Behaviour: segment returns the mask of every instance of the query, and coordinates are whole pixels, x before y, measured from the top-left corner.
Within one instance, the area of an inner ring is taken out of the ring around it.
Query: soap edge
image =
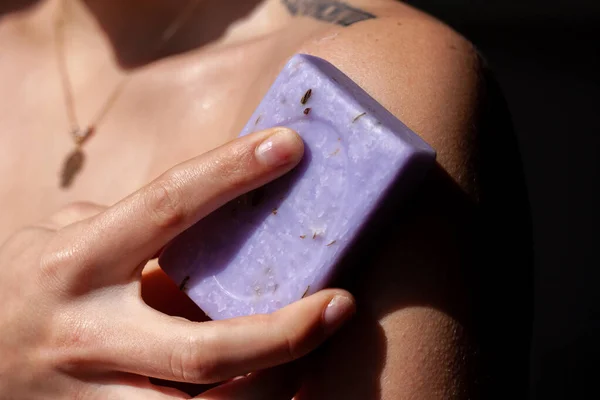
[[[368,111],[374,114],[383,125],[409,143],[414,147],[424,151],[433,153],[434,157],[437,156],[436,151],[418,134],[392,113],[378,101],[369,93],[355,82],[345,73],[330,62],[322,58],[304,53],[299,53],[290,58],[288,64],[294,62],[295,59],[299,59],[310,64],[327,76],[338,75],[335,79],[337,83],[343,85],[353,93],[363,93],[365,97],[360,99],[353,95],[354,101]],[[390,122],[396,126],[389,126]],[[337,79],[341,77],[342,83]],[[406,135],[401,134],[406,133]]]

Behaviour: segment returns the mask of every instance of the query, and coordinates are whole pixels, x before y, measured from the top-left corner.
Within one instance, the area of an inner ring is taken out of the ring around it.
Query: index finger
[[[87,222],[87,238],[78,238],[86,243],[79,247],[81,253],[96,266],[99,259],[103,265],[125,264],[135,268],[145,262],[177,235],[225,203],[282,175],[292,169],[301,159],[304,149],[302,139],[294,132],[285,128],[275,128],[245,136],[179,165],[168,171],[151,183]]]

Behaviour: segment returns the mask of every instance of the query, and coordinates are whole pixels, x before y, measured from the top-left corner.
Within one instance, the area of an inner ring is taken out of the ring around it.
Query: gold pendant
[[[76,176],[82,169],[85,161],[85,156],[82,149],[82,145],[91,137],[94,132],[94,127],[89,127],[83,130],[78,128],[72,130],[71,135],[76,147],[66,158],[61,173],[61,183],[60,185],[62,189],[68,189],[73,183]]]
[[[73,130],[72,129],[71,135],[74,142],[77,146],[81,146],[91,137],[94,132],[94,127],[88,127],[84,130],[77,128]]]
[[[67,157],[64,162],[62,171],[61,176],[61,189],[68,189],[72,185],[74,180],[76,176],[81,170],[84,164],[85,159],[85,155],[80,147],[76,147]]]

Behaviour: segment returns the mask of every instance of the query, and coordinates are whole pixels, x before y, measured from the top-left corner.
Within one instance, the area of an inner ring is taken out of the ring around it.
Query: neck
[[[36,31],[38,40],[52,40],[50,28],[57,16],[61,16],[65,26],[71,34],[71,38],[75,35],[82,40],[88,37],[90,41],[104,40],[120,68],[129,69],[142,66],[158,59],[208,45],[226,42],[230,39],[243,40],[275,30],[285,24],[288,18],[306,16],[326,22],[347,25],[369,18],[368,14],[352,7],[357,4],[369,3],[369,0],[0,0],[0,17],[12,12],[23,11],[27,14],[36,14],[29,20],[28,31]]]
[[[119,64],[126,68],[145,64],[162,57],[196,47],[196,41],[184,39],[191,39],[198,34],[197,29],[205,15],[202,11],[210,1],[205,0],[68,0],[59,0],[65,3],[65,23],[76,27],[85,32],[93,32],[99,28],[111,44]]]
[[[28,29],[38,31],[40,37],[47,37],[50,41],[49,31],[59,16],[62,21],[64,28],[80,39],[88,37],[92,40],[103,39],[110,47],[118,64],[123,68],[128,69],[141,66],[160,58],[194,49],[200,47],[222,41],[233,25],[252,16],[273,0],[0,0],[0,15],[23,10],[26,19],[30,16]]]

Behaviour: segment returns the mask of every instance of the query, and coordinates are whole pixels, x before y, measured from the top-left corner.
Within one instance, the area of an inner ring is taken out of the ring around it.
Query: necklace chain
[[[56,56],[67,117],[70,127],[70,135],[76,147],[67,157],[63,166],[61,177],[61,187],[66,188],[70,187],[76,175],[81,171],[85,157],[82,147],[85,142],[92,137],[99,125],[107,115],[117,101],[133,76],[129,74],[120,80],[85,128],[82,129],[78,119],[73,87],[68,68],[64,30],[67,0],[62,0],[60,12],[54,24],[56,47]],[[188,20],[198,5],[199,0],[188,0],[187,4],[163,32],[152,54],[159,54]]]

